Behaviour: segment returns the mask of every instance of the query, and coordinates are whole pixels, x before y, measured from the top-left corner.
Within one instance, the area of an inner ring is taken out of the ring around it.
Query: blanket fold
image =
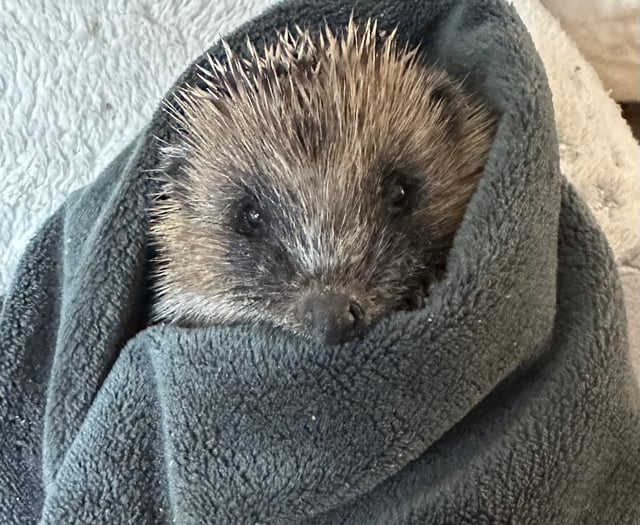
[[[174,132],[161,109],[137,139],[116,158],[95,183],[73,194],[30,243],[0,312],[0,515],[6,523],[635,523],[640,520],[640,397],[630,370],[621,293],[610,249],[590,214],[560,173],[551,99],[543,69],[528,35],[513,9],[500,1],[419,0],[415,2],[310,0],[283,2],[227,37],[231,49],[244,54],[247,35],[259,47],[288,26],[344,28],[351,15],[358,21],[376,18],[380,27],[419,47],[422,58],[441,64],[487,101],[501,119],[483,177],[450,252],[446,278],[434,287],[422,311],[397,313],[378,323],[363,340],[326,348],[265,325],[199,329],[145,325],[149,299],[148,197],[157,188],[149,173],[157,166],[159,144]],[[183,74],[174,87],[195,82],[204,54]],[[223,60],[222,45],[216,44],[208,52]]]

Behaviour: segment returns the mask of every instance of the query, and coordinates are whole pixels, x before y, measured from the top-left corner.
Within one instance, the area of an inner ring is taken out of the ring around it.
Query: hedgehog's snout
[[[358,338],[365,332],[368,325],[366,313],[361,304],[346,294],[338,293],[324,292],[317,294],[310,294],[304,299],[300,310],[301,324],[310,335],[327,344],[340,344]]]

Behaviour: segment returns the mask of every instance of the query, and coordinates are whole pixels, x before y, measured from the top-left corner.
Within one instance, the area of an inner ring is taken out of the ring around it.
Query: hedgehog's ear
[[[157,198],[160,200],[165,200],[171,197],[185,177],[185,172],[184,168],[186,164],[189,152],[188,146],[184,144],[175,143],[173,144],[167,144],[160,148],[160,153],[158,167],[156,171],[158,175],[157,179],[159,183]]]
[[[167,179],[174,180],[180,177],[184,163],[185,163],[189,153],[189,149],[187,145],[183,143],[177,143],[173,144],[167,144],[160,149],[160,170]]]
[[[155,197],[157,201],[175,201],[184,191],[187,183],[186,178],[186,167],[190,153],[189,145],[180,143],[164,145],[160,150],[160,160],[157,171],[159,175],[156,179],[159,183]],[[190,199],[181,198],[177,199],[180,203],[181,208],[190,211],[195,212]]]

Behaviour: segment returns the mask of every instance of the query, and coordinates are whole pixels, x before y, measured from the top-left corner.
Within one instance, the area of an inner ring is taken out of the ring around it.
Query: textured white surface
[[[264,9],[270,2],[251,0],[214,2],[209,0],[106,0],[87,2],[79,0],[0,0],[0,227],[0,295],[6,290],[18,259],[31,235],[71,191],[90,182],[148,120],[162,95],[189,62],[211,45],[214,39]],[[629,284],[638,283],[640,235],[640,146],[635,142],[615,103],[609,98],[593,68],[587,64],[558,23],[537,0],[515,0],[514,4],[527,24],[547,68],[556,108],[563,171],[576,185],[582,196],[586,199],[607,234]],[[637,307],[630,320],[639,324]]]
[[[527,27],[544,62],[552,92],[560,149],[562,171],[576,186],[582,197],[587,201],[609,239],[618,259],[623,258],[628,250],[640,245],[640,145],[636,142],[628,125],[622,117],[620,108],[607,94],[598,76],[591,65],[587,63],[563,30],[556,19],[538,3],[530,0],[512,0]]]
[[[640,100],[640,0],[543,0],[544,5],[560,20],[563,27],[601,78],[606,88],[611,90],[611,96],[617,100],[624,101]]]
[[[262,11],[270,3],[258,0],[227,1],[193,0],[0,0],[0,296],[5,291],[18,260],[30,237],[71,191],[89,183],[126,143],[132,139],[150,117],[162,96],[189,62],[211,45],[215,38]]]

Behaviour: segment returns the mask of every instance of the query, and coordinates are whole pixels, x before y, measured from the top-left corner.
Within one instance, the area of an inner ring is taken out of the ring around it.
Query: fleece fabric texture
[[[500,114],[500,124],[484,175],[455,240],[445,280],[435,286],[423,310],[389,316],[360,341],[332,347],[307,342],[267,326],[197,329],[157,326],[140,330],[147,306],[147,194],[155,189],[147,171],[157,166],[158,139],[170,140],[171,128],[161,110],[93,184],[73,194],[36,235],[23,257],[0,312],[0,441],[0,515],[6,523],[616,523],[636,523],[640,518],[640,397],[630,369],[622,297],[612,253],[589,211],[561,175],[550,93],[540,59],[515,10],[500,1],[305,1],[282,3],[227,37],[231,47],[241,52],[247,35],[259,44],[288,25],[344,27],[352,11],[358,21],[374,16],[384,30],[398,29],[401,37],[466,80]],[[197,82],[193,66],[176,83]],[[221,58],[220,45],[209,51]]]
[[[576,46],[562,29],[559,22],[540,3],[529,0],[513,0],[513,4],[528,29],[544,64],[552,94],[560,154],[561,172],[574,186],[578,194],[588,205],[606,236],[615,256],[625,297],[630,350],[637,378],[640,382],[640,147],[620,113],[620,108],[613,102],[594,68],[584,60]],[[609,24],[600,24],[600,31],[592,31],[592,35],[612,30]],[[585,2],[584,9],[595,9],[594,2]],[[561,2],[546,2],[555,8],[560,9]],[[601,53],[614,53],[613,49],[603,48]],[[615,17],[621,24],[624,18]],[[637,84],[640,89],[640,76]]]

